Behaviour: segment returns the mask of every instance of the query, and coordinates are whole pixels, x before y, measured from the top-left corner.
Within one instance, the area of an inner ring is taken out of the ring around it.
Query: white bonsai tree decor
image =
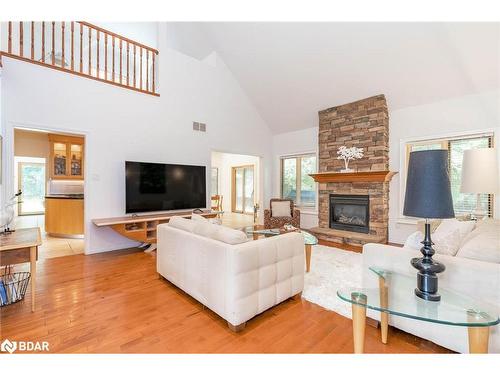
[[[345,168],[340,171],[344,173],[349,172],[353,172],[354,170],[348,167],[350,159],[351,160],[359,159],[364,156],[364,152],[362,148],[355,147],[351,147],[349,148],[345,146],[341,146],[337,152],[338,156],[337,159],[341,159],[344,160]]]

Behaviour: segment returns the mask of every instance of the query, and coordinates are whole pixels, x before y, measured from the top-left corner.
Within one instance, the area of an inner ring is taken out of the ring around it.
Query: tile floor
[[[40,227],[42,235],[42,244],[39,248],[39,259],[45,259],[71,255],[80,254],[84,252],[84,239],[71,239],[54,237],[46,234],[44,228],[44,215],[29,215],[27,216],[17,216],[15,219],[15,227],[19,228]]]

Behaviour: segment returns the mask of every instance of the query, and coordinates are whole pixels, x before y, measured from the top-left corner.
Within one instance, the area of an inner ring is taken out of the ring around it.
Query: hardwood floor
[[[23,302],[0,309],[1,338],[14,340],[49,341],[50,352],[83,353],[352,353],[353,349],[351,320],[303,300],[288,300],[249,321],[244,332],[234,333],[228,329],[225,321],[171,284],[158,278],[155,268],[155,256],[136,249],[131,249],[93,255],[77,255],[40,260],[37,264],[37,308],[35,313],[30,313],[30,297],[29,293]],[[391,327],[387,346],[381,343],[379,330],[367,325],[365,353],[444,353],[449,352],[438,346],[397,330]]]

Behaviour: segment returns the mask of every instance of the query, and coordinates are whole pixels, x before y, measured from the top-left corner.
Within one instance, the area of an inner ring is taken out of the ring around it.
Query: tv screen
[[[169,164],[149,163],[126,161],[126,213],[130,213],[202,208],[206,207],[206,170],[205,166],[196,166]]]

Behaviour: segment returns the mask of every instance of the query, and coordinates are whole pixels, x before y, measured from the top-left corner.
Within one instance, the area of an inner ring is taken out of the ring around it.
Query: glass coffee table
[[[337,296],[352,305],[354,353],[363,353],[366,317],[366,308],[381,312],[381,339],[383,343],[387,343],[388,331],[388,318],[390,314],[412,319],[447,325],[468,327],[469,353],[488,353],[489,327],[500,323],[498,307],[493,306],[473,299],[465,295],[442,288],[438,289],[442,300],[438,302],[425,301],[414,294],[416,282],[416,275],[410,276],[373,267],[369,269],[378,276],[379,288],[349,288],[337,290]]]
[[[241,230],[244,231],[249,239],[256,240],[272,236],[281,235],[281,234],[290,233],[281,229],[266,229],[261,225],[255,225],[242,228]],[[302,229],[296,230],[303,235],[304,239],[305,250],[306,272],[310,272],[310,267],[312,251],[312,246],[318,244],[318,239],[314,235],[307,231]]]

